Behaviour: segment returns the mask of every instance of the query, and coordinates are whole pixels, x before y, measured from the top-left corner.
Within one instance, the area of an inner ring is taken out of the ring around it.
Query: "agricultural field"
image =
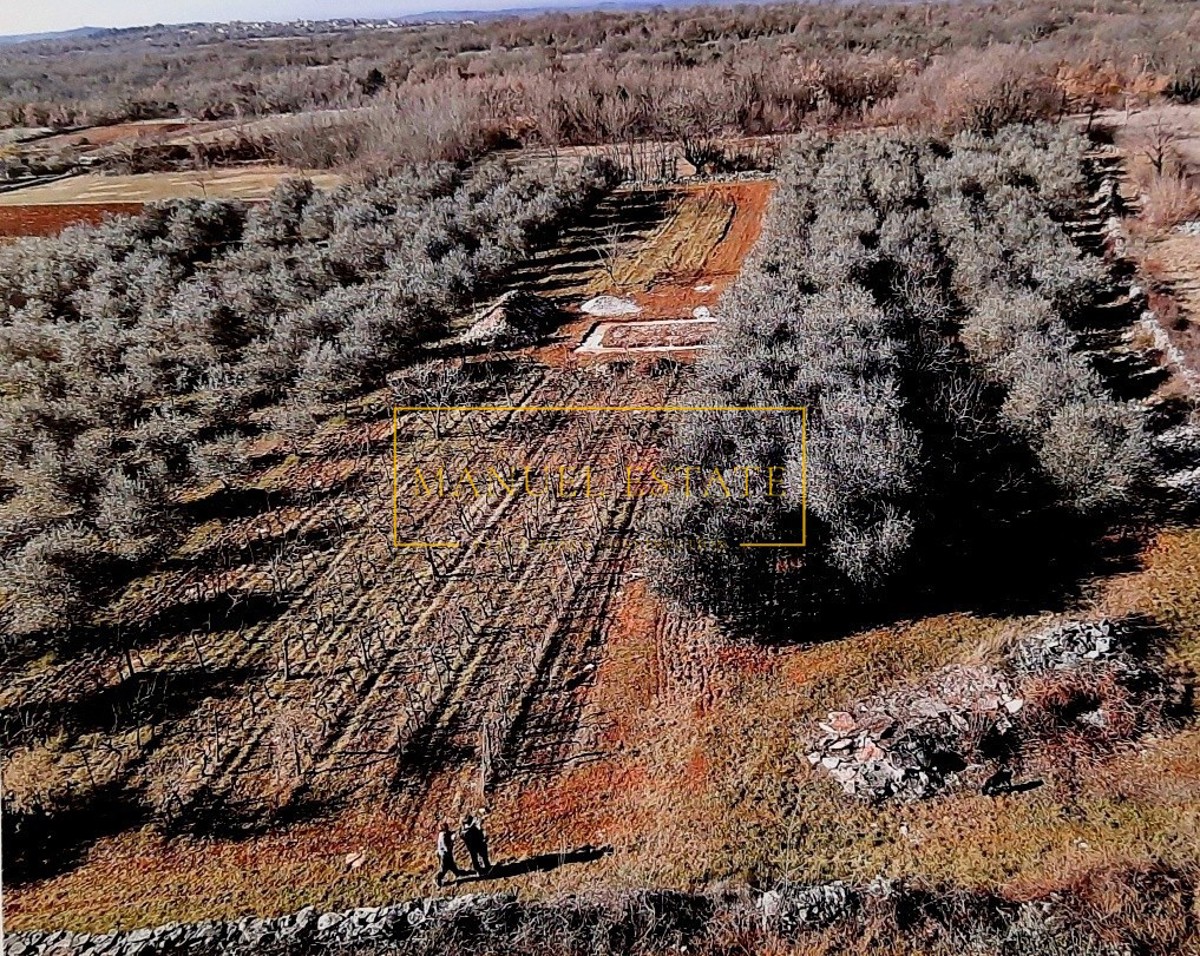
[[[770,195],[772,181],[764,178],[734,183],[712,182],[668,188],[622,188],[599,210],[596,218],[574,233],[567,232],[559,249],[532,262],[519,278],[540,294],[564,301],[568,319],[552,342],[535,350],[541,360],[555,365],[606,358],[635,358],[638,353],[662,350],[686,352],[703,345],[714,328],[709,318],[756,240]],[[595,315],[586,306],[599,297],[610,300],[620,314],[607,316],[603,304]]]
[[[287,178],[299,175],[299,171],[269,167],[249,167],[195,172],[118,175],[84,174],[0,194],[0,238],[55,235],[67,226],[79,223],[98,224],[106,217],[137,214],[146,203],[175,199],[237,199],[248,202],[264,202],[278,184]],[[334,173],[312,177],[320,188],[332,188],[341,180]]]
[[[908,956],[1172,956],[1200,953],[1200,524],[1200,84],[1193,8],[1180,0],[1001,0],[983,5],[887,3],[579,12],[395,25],[364,21],[164,26],[0,47],[0,557],[0,737],[5,951],[15,956],[183,956],[357,953],[616,956],[893,953]],[[467,861],[468,814],[483,820],[493,866]]]
[[[1067,606],[1049,598],[1005,610],[941,609],[823,640],[734,641],[715,621],[664,599],[653,584],[661,553],[642,539],[644,501],[600,480],[659,460],[683,425],[676,414],[651,410],[687,400],[693,360],[715,341],[689,328],[716,323],[762,227],[771,181],[618,189],[510,275],[508,284],[553,302],[562,318],[541,343],[483,349],[391,377],[390,387],[342,403],[302,438],[263,437],[240,484],[188,487],[181,502],[192,523],[171,554],[123,588],[100,618],[117,642],[86,654],[51,652],[7,667],[0,706],[13,750],[5,782],[84,792],[95,812],[57,829],[7,902],[11,926],[87,929],[365,905],[429,892],[430,839],[441,820],[483,806],[504,882],[536,897],[595,886],[696,888],[720,879],[869,880],[881,874],[1002,888],[1016,900],[1073,883],[1104,867],[1188,865],[1200,780],[1194,728],[1154,733],[1085,774],[1063,772],[1035,792],[997,798],[964,789],[881,813],[845,798],[805,756],[814,725],[874,689],[912,682],[943,666],[994,663],[1014,638],[1062,620],[1151,614],[1174,635],[1172,667],[1199,667],[1200,590],[1194,572],[1200,540],[1188,524],[1137,533],[1100,560]],[[481,461],[548,469],[558,494],[429,494],[415,473],[443,467],[450,481]],[[1101,242],[1102,209],[1073,226],[1080,244]],[[605,297],[634,308],[601,320],[582,309]],[[1157,377],[1136,389],[1146,399],[1165,387]],[[1112,168],[1106,153],[1091,161],[1094,177]],[[590,467],[598,494],[577,494]]]
[[[87,859],[122,870],[133,857],[153,882],[211,876],[198,859],[175,856],[188,839],[160,843],[116,793],[144,793],[171,829],[195,827],[211,808],[232,853],[261,845],[261,863],[282,875],[270,833],[256,833],[256,820],[279,812],[303,829],[307,818],[333,813],[353,845],[341,856],[365,850],[374,868],[404,860],[401,882],[416,889],[425,883],[425,837],[440,815],[477,801],[512,814],[565,768],[591,765],[604,755],[611,716],[584,712],[611,633],[639,600],[654,608],[636,582],[634,516],[639,501],[598,485],[619,479],[624,463],[642,465],[672,421],[666,412],[560,412],[552,409],[670,405],[678,390],[679,365],[646,366],[654,357],[635,344],[617,351],[625,364],[582,362],[578,329],[590,320],[568,314],[553,344],[483,357],[416,384],[422,405],[438,395],[469,396],[474,406],[512,406],[499,412],[387,412],[388,392],[359,399],[289,453],[270,442],[255,449],[244,513],[229,515],[220,489],[190,491],[184,506],[198,521],[162,570],[132,582],[111,608],[106,627],[140,635],[113,654],[44,658],[6,689],[2,708],[27,729],[62,720],[53,758],[62,784],[114,794],[112,833],[89,833]],[[535,287],[571,309],[596,292],[631,298],[653,315],[687,315],[731,282],[761,223],[769,182],[700,185],[669,192],[618,192],[527,269]],[[393,515],[392,439],[400,441],[399,475],[438,460],[453,474],[458,460],[516,461],[536,469],[565,467],[573,483],[591,466],[598,496],[571,503],[534,496],[472,502],[422,496],[406,480]],[[40,882],[25,911],[33,921],[44,916],[39,900],[74,898],[73,881],[99,879],[119,896],[96,898],[70,919],[144,922],[163,911],[145,909],[144,886],[106,879],[86,864]],[[562,849],[548,817],[530,817],[510,848]],[[401,820],[408,836],[390,846],[385,864],[374,828],[392,832]],[[621,231],[615,257],[604,262],[597,249],[614,223]],[[604,831],[575,824],[569,838],[599,847]],[[64,689],[94,716],[79,722],[61,708]],[[207,840],[193,849],[220,866],[228,865]],[[121,711],[110,728],[104,700],[128,699]],[[217,685],[180,710],[178,694]]]

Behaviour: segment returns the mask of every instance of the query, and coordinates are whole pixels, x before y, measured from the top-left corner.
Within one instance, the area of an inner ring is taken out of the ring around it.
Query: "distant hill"
[[[0,45],[8,45],[27,42],[33,42],[47,40],[65,40],[86,38],[107,32],[106,28],[86,26],[63,31],[10,35],[0,35]]]
[[[515,16],[528,16],[556,11],[577,12],[589,10],[626,10],[665,6],[721,5],[736,0],[544,0],[517,0],[514,6],[495,9],[432,9],[420,12],[390,15],[374,12],[370,15],[287,21],[253,20],[146,24],[133,27],[81,27],[63,31],[5,35],[0,35],[0,46],[43,41],[78,40],[109,34],[115,35],[149,31],[168,31],[175,29],[223,28],[237,32],[266,32],[272,35],[302,35],[325,29],[340,30],[382,28],[402,24],[466,21],[483,21]],[[377,4],[367,2],[363,6],[379,8]],[[769,0],[751,0],[751,2],[769,2]]]

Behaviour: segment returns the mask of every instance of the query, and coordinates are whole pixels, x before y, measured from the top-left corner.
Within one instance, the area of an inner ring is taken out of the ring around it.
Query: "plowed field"
[[[120,176],[93,174],[70,177],[54,182],[0,194],[0,237],[55,234],[67,226],[79,223],[99,223],[106,215],[135,215],[144,203],[172,199],[192,198],[239,199],[249,202],[264,200],[285,177],[300,175],[297,171],[275,167],[249,167],[188,173],[152,173]],[[309,176],[319,188],[331,188],[341,180],[331,173]]]

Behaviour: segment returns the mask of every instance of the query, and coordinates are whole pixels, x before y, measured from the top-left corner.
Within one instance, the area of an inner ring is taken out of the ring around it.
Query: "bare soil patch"
[[[716,321],[711,319],[688,319],[684,320],[656,320],[644,322],[602,322],[590,331],[575,353],[597,355],[617,353],[631,353],[653,351],[685,351],[706,347],[716,329]]]
[[[611,296],[633,301],[641,311],[627,318],[631,322],[665,318],[690,321],[698,307],[713,309],[757,239],[773,183],[768,180],[696,183],[681,187],[619,190],[612,203],[592,222],[569,237],[559,250],[532,263],[528,274],[520,274],[514,279],[532,290],[558,299],[574,317],[560,328],[553,343],[530,353],[539,361],[558,366],[586,361],[609,360],[607,356],[577,349],[595,325],[595,319],[578,311],[579,304],[598,296]],[[606,334],[632,335],[631,343],[642,337],[646,346],[658,341],[659,331],[615,333],[622,320],[614,316]],[[666,330],[675,348],[674,337],[685,332]]]
[[[55,235],[68,226],[79,224],[96,225],[111,216],[137,215],[142,210],[142,202],[118,202],[98,203],[66,203],[19,205],[0,204],[0,237],[9,238]]]
[[[148,120],[93,127],[78,131],[62,133],[40,140],[37,147],[51,149],[70,147],[85,151],[118,143],[160,141],[173,135],[229,124],[182,120]]]

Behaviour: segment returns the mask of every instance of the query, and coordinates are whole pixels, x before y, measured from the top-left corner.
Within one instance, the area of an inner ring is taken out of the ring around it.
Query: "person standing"
[[[460,833],[463,843],[471,857],[472,865],[476,873],[482,876],[486,875],[491,869],[488,852],[487,839],[481,823],[477,817],[468,814],[463,817]]]
[[[446,875],[451,873],[457,880],[462,874],[454,859],[454,836],[449,823],[444,821],[437,838],[436,852],[438,863],[438,870],[434,880],[437,886],[442,886]]]

